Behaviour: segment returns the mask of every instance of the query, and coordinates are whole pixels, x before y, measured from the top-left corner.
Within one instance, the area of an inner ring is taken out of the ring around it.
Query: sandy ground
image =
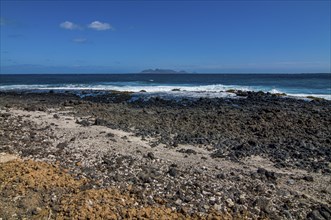
[[[201,146],[198,148],[188,145],[179,145],[179,147],[170,149],[161,144],[154,148],[149,145],[154,140],[150,138],[142,140],[141,137],[138,137],[131,133],[103,126],[93,126],[85,127],[76,123],[77,120],[82,120],[82,118],[78,118],[68,115],[70,107],[67,111],[50,110],[47,112],[29,112],[22,110],[10,110],[14,115],[22,117],[25,120],[29,120],[35,123],[40,127],[46,127],[52,125],[54,128],[53,133],[58,139],[52,143],[54,148],[58,145],[56,144],[62,143],[74,137],[77,139],[73,142],[69,142],[68,147],[74,152],[79,149],[88,150],[92,155],[101,152],[108,152],[110,151],[124,155],[133,155],[141,159],[143,156],[152,151],[158,161],[163,161],[167,163],[173,163],[186,168],[191,168],[197,166],[204,167],[205,171],[213,173],[220,168],[227,171],[239,169],[245,171],[255,171],[259,168],[262,167],[268,171],[272,171],[281,174],[291,176],[294,178],[310,174],[305,170],[287,168],[283,169],[276,168],[272,162],[268,158],[264,158],[260,156],[253,156],[247,157],[238,163],[233,162],[226,159],[216,158],[210,158],[210,152],[214,149],[210,146]],[[192,149],[197,153],[184,158],[182,153],[178,152],[178,149]],[[310,173],[319,179],[326,180],[322,183],[331,183],[331,177],[320,175],[316,173]],[[325,184],[326,189],[331,193],[331,185]],[[106,134],[112,133],[111,142]],[[60,115],[60,118],[54,118],[54,114]],[[94,121],[94,117],[84,119]],[[10,156],[7,160],[11,160],[15,156]],[[48,158],[45,158],[45,161],[52,161]],[[81,164],[88,166],[92,164]]]

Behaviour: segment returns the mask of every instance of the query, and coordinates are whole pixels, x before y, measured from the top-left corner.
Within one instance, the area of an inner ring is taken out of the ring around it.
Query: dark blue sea
[[[224,97],[234,95],[226,92],[230,89],[250,91],[261,91],[273,93],[285,93],[290,96],[301,97],[311,96],[320,97],[331,100],[331,74],[50,74],[12,75],[0,74],[0,91],[9,90],[47,91],[51,90],[59,92],[70,91],[94,90],[99,91],[115,90],[122,91],[130,91],[140,93],[155,95],[181,97]]]

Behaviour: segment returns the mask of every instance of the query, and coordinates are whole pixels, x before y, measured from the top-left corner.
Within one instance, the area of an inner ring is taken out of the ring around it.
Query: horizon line
[[[203,72],[196,72],[176,73],[170,73],[172,72],[166,73],[147,73],[137,72],[117,73],[114,72],[110,73],[1,73],[0,71],[0,75],[57,75],[55,74],[62,75],[89,75],[87,74],[94,75],[103,75],[110,74],[108,75],[115,74],[132,74],[159,75],[179,75],[198,74],[331,74],[331,72],[290,72],[286,73],[280,72],[268,72],[264,73],[254,72],[249,73],[243,72],[231,73],[227,73]]]

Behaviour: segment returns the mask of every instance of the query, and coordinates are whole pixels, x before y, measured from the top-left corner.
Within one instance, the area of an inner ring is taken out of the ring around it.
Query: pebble
[[[222,205],[218,204],[215,204],[214,207],[215,210],[220,211],[222,210]]]
[[[287,182],[289,185],[292,185],[296,182],[292,179],[288,179]]]
[[[168,171],[168,174],[173,177],[176,177],[177,175],[177,169],[173,167],[170,167]]]
[[[43,210],[39,207],[37,207],[33,209],[32,212],[33,215],[37,215]]]
[[[175,201],[176,206],[177,204],[179,207],[182,203],[182,200],[178,199]]]
[[[303,180],[310,182],[313,182],[314,180],[315,179],[311,176],[305,176],[304,175]]]
[[[245,197],[242,193],[239,197],[239,200],[240,204],[244,204],[245,202]]]
[[[150,152],[148,153],[147,153],[146,157],[152,160],[156,159],[156,158],[154,154],[155,153]]]
[[[209,200],[213,202],[217,200],[216,199],[215,197],[210,197],[210,199]]]
[[[233,207],[234,205],[234,203],[231,198],[227,198],[229,199],[226,199],[226,202],[229,208]]]
[[[219,175],[218,173],[216,177],[219,179],[226,179],[226,175],[224,173],[220,173]]]

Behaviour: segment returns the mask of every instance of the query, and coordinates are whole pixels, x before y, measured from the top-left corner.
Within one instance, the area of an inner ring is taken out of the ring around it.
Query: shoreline
[[[298,94],[286,93],[277,91],[269,92],[248,90],[232,89],[227,89],[223,91],[208,91],[204,90],[198,91],[188,91],[180,87],[172,86],[173,88],[168,91],[147,91],[143,89],[138,91],[109,89],[105,88],[104,89],[98,88],[47,88],[25,89],[0,89],[0,93],[9,94],[33,94],[38,93],[40,94],[55,93],[60,95],[65,94],[69,94],[78,96],[83,99],[86,96],[102,96],[109,95],[111,96],[115,94],[118,95],[130,95],[132,99],[127,101],[134,101],[138,99],[142,99],[146,100],[157,97],[167,100],[176,100],[180,101],[184,99],[188,99],[195,100],[202,98],[216,99],[239,98],[246,98],[250,96],[255,96],[257,93],[261,96],[265,96],[280,97],[290,99],[295,99],[307,101],[331,101],[331,94]]]
[[[152,98],[147,101],[137,100],[129,103],[127,94],[107,94],[103,96],[80,98],[72,94],[34,93],[26,94],[8,93],[0,92],[0,129],[1,133],[0,152],[23,158],[23,163],[29,163],[27,159],[57,164],[79,180],[87,178],[90,182],[88,189],[104,189],[115,187],[122,192],[127,192],[131,186],[133,196],[140,207],[163,207],[162,204],[177,214],[182,213],[181,218],[200,216],[207,218],[210,212],[222,219],[230,219],[235,216],[245,218],[288,218],[301,219],[321,215],[330,215],[331,191],[329,184],[331,180],[331,129],[329,123],[331,119],[331,102],[324,100],[305,101],[268,95],[259,93],[252,93],[244,99],[229,99],[225,98],[172,101],[159,98]],[[1,196],[0,203],[8,202],[23,216],[33,216],[32,212],[25,213],[11,200]],[[58,204],[66,194],[58,192],[57,199],[47,204]],[[44,206],[39,208],[50,211],[56,216],[56,209]],[[95,210],[89,210],[87,214],[95,214]]]

